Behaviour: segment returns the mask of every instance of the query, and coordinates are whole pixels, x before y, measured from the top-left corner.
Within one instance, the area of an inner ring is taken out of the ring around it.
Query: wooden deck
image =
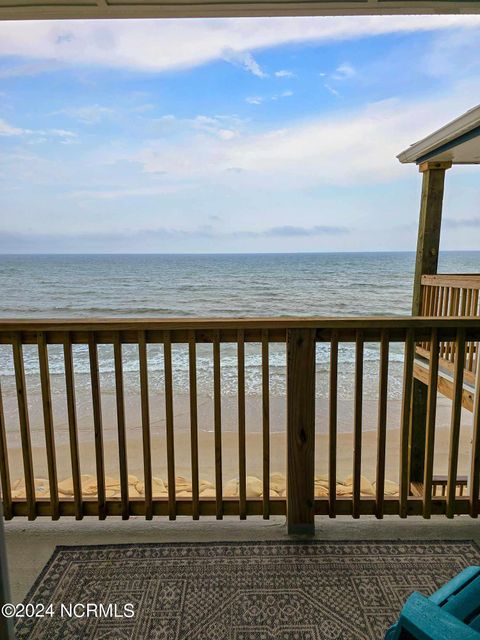
[[[290,532],[311,531],[314,515],[350,515],[356,518],[368,513],[380,518],[385,514],[412,515],[453,514],[478,514],[480,459],[480,415],[478,399],[475,404],[471,470],[473,493],[459,495],[458,486],[465,484],[457,473],[461,403],[464,386],[464,354],[480,340],[480,318],[410,318],[279,319],[217,319],[18,321],[0,321],[0,343],[10,349],[13,357],[26,493],[22,499],[12,497],[6,429],[0,393],[0,475],[5,516],[50,517],[95,515],[101,519],[114,515],[126,518],[132,515],[176,517],[214,515],[218,520],[226,516],[287,515]],[[433,449],[438,378],[443,375],[437,358],[429,358],[428,380],[434,390],[429,396],[427,425],[422,453],[425,460],[424,490],[414,492],[409,479],[412,381],[415,367],[416,344],[433,345],[451,344],[449,363],[453,366],[452,387],[452,429],[445,495],[437,495],[433,487],[439,484],[433,477]],[[245,430],[245,343],[258,343],[261,355],[263,412],[263,490],[260,497],[247,497]],[[273,342],[286,345],[287,461],[287,488],[285,496],[273,495],[270,486],[269,347]],[[212,345],[214,413],[215,495],[207,498],[199,495],[196,351],[199,342]],[[337,378],[340,367],[339,344],[354,343],[355,361],[352,397],[354,404],[354,438],[351,496],[341,496],[336,493]],[[130,498],[125,443],[128,426],[125,421],[122,347],[127,344],[137,344],[143,442],[144,496]],[[239,481],[239,497],[229,498],[223,493],[221,351],[225,343],[234,344],[237,355]],[[192,483],[191,497],[178,497],[176,489],[172,349],[180,344],[187,346],[189,357],[190,427]],[[77,344],[88,346],[96,470],[97,496],[82,496],[76,411],[74,349]],[[154,343],[163,349],[168,495],[154,495],[153,487],[148,349]],[[102,412],[102,393],[99,374],[98,347],[106,344],[112,347],[114,360],[119,454],[118,469],[121,498],[109,498],[106,491]],[[367,496],[362,492],[362,457],[364,348],[367,343],[379,349],[377,452],[375,495]],[[48,465],[49,498],[40,498],[36,495],[24,360],[24,345],[37,345]],[[404,355],[403,391],[399,461],[398,495],[386,495],[384,487],[385,475],[386,407],[389,388],[389,351],[394,343],[401,344]],[[59,497],[55,437],[56,426],[53,418],[48,349],[53,344],[62,345],[71,465],[73,476],[73,497]],[[328,493],[323,497],[314,497],[315,422],[315,350],[318,343],[326,344],[330,352],[329,383],[329,412]],[[474,396],[478,398],[478,376]]]

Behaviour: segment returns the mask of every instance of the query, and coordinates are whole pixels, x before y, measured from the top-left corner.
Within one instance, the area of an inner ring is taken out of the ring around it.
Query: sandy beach
[[[222,398],[222,454],[224,486],[239,476],[236,397]],[[202,396],[199,400],[199,426],[198,438],[200,479],[213,485],[215,476],[214,455],[213,412],[212,398]],[[186,486],[191,482],[190,431],[188,397],[178,395],[175,399],[175,475],[186,479]],[[247,475],[262,479],[261,397],[248,397],[246,453]],[[129,397],[126,402],[127,412],[127,443],[128,473],[142,482],[144,476],[141,426],[138,397]],[[286,475],[285,403],[283,398],[273,398],[270,407],[270,472]],[[151,397],[151,431],[153,476],[166,482],[167,472],[164,403],[163,396]],[[103,402],[105,472],[113,486],[118,483],[119,469],[114,397],[105,395]],[[337,453],[338,477],[341,481],[352,473],[353,461],[353,435],[351,431],[353,403],[342,401],[339,406],[339,427]],[[47,469],[40,399],[32,395],[29,399],[35,476],[38,480],[39,492],[46,489]],[[364,404],[364,429],[362,443],[362,475],[374,483],[376,472],[377,435],[376,430],[376,402],[367,400]],[[79,431],[81,474],[95,476],[95,455],[92,420],[89,416],[89,403],[86,397],[79,401]],[[446,475],[449,444],[450,401],[439,397],[434,462],[434,474]],[[392,400],[389,404],[386,455],[386,478],[394,483],[398,482],[399,425],[401,406],[399,401]],[[56,399],[54,403],[57,466],[59,482],[67,480],[72,476],[68,440],[68,427]],[[9,445],[9,460],[12,483],[22,496],[23,473],[21,449],[16,442],[19,436],[13,425],[12,397],[6,402]],[[316,475],[325,475],[328,471],[328,416],[325,399],[317,401]],[[467,474],[470,462],[471,414],[464,413],[462,423],[459,459],[459,474]]]

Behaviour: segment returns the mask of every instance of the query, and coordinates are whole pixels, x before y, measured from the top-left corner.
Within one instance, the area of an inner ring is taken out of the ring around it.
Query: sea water
[[[410,314],[415,256],[413,252],[389,253],[230,254],[200,255],[0,255],[0,318],[113,318],[299,316],[397,316]],[[445,273],[480,272],[480,252],[445,252],[440,255],[439,271]],[[236,345],[221,345],[222,394],[227,396],[237,392],[237,360]],[[270,349],[270,389],[272,396],[285,394],[285,345],[271,344]],[[355,355],[353,344],[342,344],[339,351],[339,398],[351,397]],[[211,396],[214,390],[211,345],[199,345],[197,367],[199,395]],[[261,345],[246,346],[246,393],[257,396],[261,391]],[[376,397],[378,386],[378,345],[366,343],[365,347],[364,384],[366,397]],[[188,352],[186,345],[173,345],[174,386],[177,393],[187,393],[189,380]],[[138,393],[138,349],[136,345],[124,345],[123,352],[126,392]],[[389,397],[400,398],[403,355],[403,346],[391,344]],[[99,360],[103,392],[114,392],[113,350],[110,346],[99,345]],[[325,397],[328,390],[329,346],[320,344],[317,348],[317,397]],[[149,345],[148,354],[151,387],[161,390],[163,386],[163,353],[160,345]],[[78,385],[89,386],[89,360],[87,345],[74,345],[74,359]],[[38,391],[38,354],[35,344],[24,346],[25,368],[31,390]],[[0,374],[7,388],[13,388],[13,361],[10,347],[0,346]],[[63,377],[63,355],[61,345],[50,345],[49,364],[52,377]]]

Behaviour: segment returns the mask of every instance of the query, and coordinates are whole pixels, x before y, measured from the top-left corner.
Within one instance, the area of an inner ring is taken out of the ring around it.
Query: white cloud
[[[282,98],[290,97],[294,95],[293,91],[287,90],[278,94],[274,94],[268,97],[256,96],[247,97],[245,100],[248,104],[259,105],[267,101],[276,101]]]
[[[353,77],[356,73],[354,67],[349,63],[343,63],[336,68],[335,72],[332,77],[336,80],[344,80]]]
[[[282,78],[291,78],[295,76],[295,75],[292,71],[286,70],[278,70],[280,71],[276,71],[274,75],[277,77]]]
[[[394,99],[378,102],[356,110],[350,110],[297,123],[260,134],[242,132],[242,136],[223,140],[199,134],[174,143],[163,140],[154,140],[142,149],[125,159],[139,163],[147,174],[160,172],[176,179],[190,179],[210,183],[233,182],[254,188],[258,185],[288,189],[298,186],[376,184],[401,178],[413,169],[400,165],[395,156],[406,147],[472,106],[468,98],[472,94],[473,86],[464,84],[453,88],[449,96],[434,96],[428,100],[407,102]]]
[[[11,125],[4,120],[0,119],[0,136],[10,137],[11,136],[23,136],[26,132],[24,129],[18,128]]]
[[[30,142],[39,143],[46,142],[50,137],[59,138],[61,142],[67,144],[72,142],[79,137],[76,133],[62,129],[34,130],[16,127],[10,124],[4,120],[0,118],[0,136],[7,137],[28,137]]]
[[[237,63],[261,78],[265,73],[249,52],[286,43],[313,41],[321,42],[346,40],[384,34],[442,30],[456,28],[467,29],[480,27],[480,16],[460,16],[392,16],[275,18],[196,20],[54,21],[0,22],[0,55],[52,61],[58,64],[92,65],[153,71],[194,66],[217,59],[228,59],[232,62],[237,55]]]
[[[228,129],[221,129],[219,130],[218,131],[218,135],[221,139],[226,140],[230,140],[238,136],[240,132]]]
[[[241,52],[230,49],[225,49],[222,55],[223,59],[236,65],[240,66],[253,75],[262,78],[268,77],[268,75],[260,66],[249,52]]]
[[[265,99],[259,96],[250,96],[252,97],[248,97],[244,100],[249,104],[256,105],[260,105],[264,100]]]

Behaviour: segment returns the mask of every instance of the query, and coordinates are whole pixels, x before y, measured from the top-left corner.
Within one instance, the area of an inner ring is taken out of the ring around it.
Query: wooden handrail
[[[286,343],[286,329],[315,329],[317,342],[329,342],[337,331],[342,342],[356,342],[356,332],[360,330],[364,332],[365,341],[380,341],[383,330],[388,330],[390,342],[403,342],[409,329],[415,330],[417,341],[428,339],[432,327],[439,331],[439,338],[444,340],[455,339],[457,327],[465,329],[468,338],[477,335],[480,329],[480,317],[455,317],[455,324],[448,317],[430,317],[426,315],[414,317],[409,316],[389,317],[376,316],[331,318],[320,317],[272,318],[154,319],[123,320],[113,319],[80,320],[76,319],[48,320],[0,320],[0,344],[11,344],[14,336],[20,336],[22,344],[37,344],[38,332],[45,332],[46,344],[63,344],[67,331],[72,344],[88,344],[93,333],[97,345],[112,344],[119,333],[121,344],[138,344],[138,333],[144,330],[146,339],[149,344],[164,344],[166,331],[170,332],[170,342],[187,344],[190,332],[194,329],[197,343],[213,343],[217,338],[221,342],[236,343],[238,331],[243,329],[245,342],[262,343],[262,331],[268,330],[270,343]]]
[[[433,275],[423,275],[421,281],[421,285],[438,286],[457,287],[461,288],[480,289],[480,274],[437,274]]]

